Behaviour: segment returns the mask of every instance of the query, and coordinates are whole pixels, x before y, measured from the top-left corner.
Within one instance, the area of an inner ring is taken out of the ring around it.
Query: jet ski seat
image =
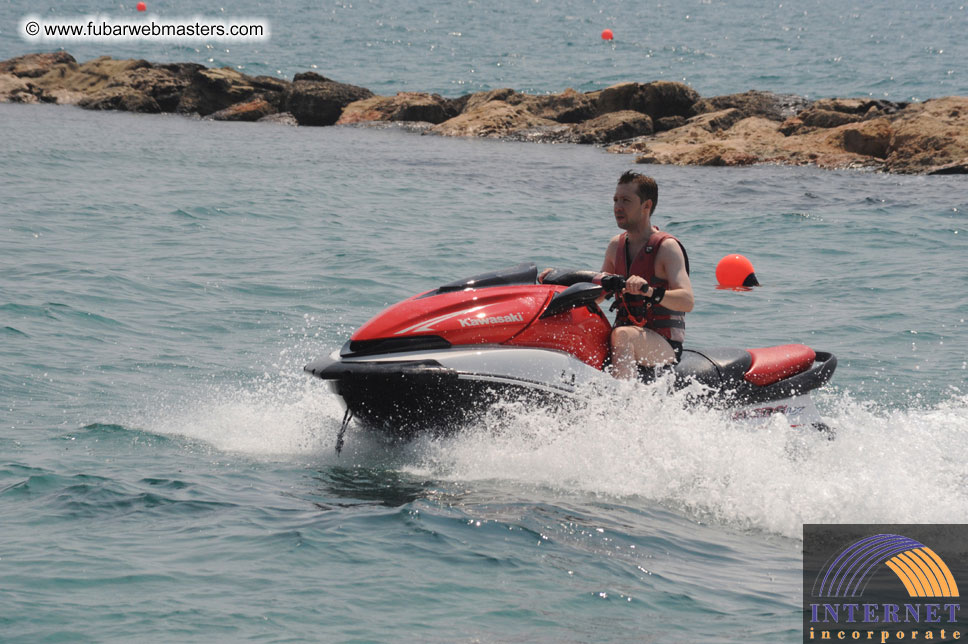
[[[789,344],[770,347],[752,349],[748,350],[752,358],[752,363],[744,378],[754,385],[763,386],[771,384],[804,371],[811,367],[816,359],[816,352],[806,345],[798,344]]]
[[[790,344],[763,348],[745,349],[724,348],[705,350],[684,349],[679,363],[674,369],[679,380],[693,379],[714,388],[730,384],[739,385],[744,382],[761,387],[773,384],[789,377],[805,371],[813,365],[818,355],[811,348],[801,344]]]
[[[742,381],[752,362],[752,357],[748,351],[736,348],[720,348],[706,350],[684,349],[680,361],[674,369],[678,380],[695,380],[705,385],[718,389],[726,383]]]

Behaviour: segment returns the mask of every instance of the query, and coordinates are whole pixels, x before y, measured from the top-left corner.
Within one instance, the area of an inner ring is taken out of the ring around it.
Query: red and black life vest
[[[673,235],[655,229],[646,244],[631,262],[628,256],[628,232],[624,233],[617,250],[615,270],[624,277],[635,275],[645,278],[652,287],[667,287],[668,281],[655,276],[655,261],[660,245],[670,239],[678,243],[682,250],[687,272],[689,272],[689,263],[685,248]],[[685,337],[685,313],[668,309],[659,304],[646,307],[644,312],[645,322],[644,326],[653,330],[669,340],[683,342]],[[641,309],[644,298],[626,295],[626,306],[619,307],[615,325],[620,326],[631,324],[626,311],[630,309]]]

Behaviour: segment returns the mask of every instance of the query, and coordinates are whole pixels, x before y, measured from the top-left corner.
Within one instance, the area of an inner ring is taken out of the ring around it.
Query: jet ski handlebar
[[[620,292],[625,289],[626,282],[626,278],[613,274],[602,273],[595,282],[603,287],[603,289],[607,294],[612,295]]]
[[[583,282],[588,282],[600,285],[607,294],[611,295],[623,291],[627,279],[618,275],[586,270],[567,270],[553,269],[543,278],[542,283],[569,286]]]

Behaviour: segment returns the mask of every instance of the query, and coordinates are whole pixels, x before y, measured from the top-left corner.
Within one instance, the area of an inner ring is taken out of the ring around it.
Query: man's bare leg
[[[638,377],[638,366],[655,366],[675,362],[675,354],[671,346],[665,338],[651,329],[631,326],[622,326],[614,329],[611,334],[612,354],[612,375],[619,379],[630,380]]]

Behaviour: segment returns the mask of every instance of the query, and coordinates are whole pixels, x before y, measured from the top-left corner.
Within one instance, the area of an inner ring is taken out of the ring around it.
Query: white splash
[[[804,522],[954,522],[968,515],[968,396],[958,394],[936,407],[888,411],[842,393],[818,395],[820,410],[837,434],[833,441],[818,431],[790,428],[781,416],[757,428],[731,419],[729,413],[689,404],[688,392],[670,392],[664,382],[651,386],[624,384],[588,393],[581,407],[566,410],[515,403],[500,404],[483,420],[448,438],[422,438],[406,445],[391,445],[370,436],[355,423],[350,428],[342,458],[333,453],[344,408],[323,383],[300,372],[305,345],[281,352],[279,363],[257,383],[213,388],[186,404],[167,405],[141,426],[155,433],[184,436],[207,442],[219,450],[256,456],[308,459],[320,467],[332,464],[390,465],[419,476],[451,481],[506,481],[613,498],[649,500],[703,520],[798,537]]]
[[[197,387],[189,399],[157,401],[137,419],[128,424],[159,434],[184,437],[205,442],[219,450],[261,457],[311,457],[332,451],[343,414],[343,408],[339,398],[330,392],[324,384],[301,371],[307,357],[323,353],[316,342],[306,337],[294,347],[282,349],[260,378],[233,385],[223,384]]]
[[[507,479],[622,498],[643,497],[701,518],[744,528],[760,529],[796,538],[805,522],[867,523],[955,522],[968,514],[968,440],[968,397],[953,399],[934,408],[882,412],[842,394],[820,398],[827,420],[837,433],[834,441],[814,430],[789,428],[781,416],[758,428],[732,421],[726,413],[688,406],[682,392],[671,394],[660,387],[630,386],[614,397],[589,400],[586,408],[557,415],[549,410],[503,408],[504,419],[491,426],[486,422],[449,440],[424,442],[423,461],[414,471],[441,478],[462,480]]]

